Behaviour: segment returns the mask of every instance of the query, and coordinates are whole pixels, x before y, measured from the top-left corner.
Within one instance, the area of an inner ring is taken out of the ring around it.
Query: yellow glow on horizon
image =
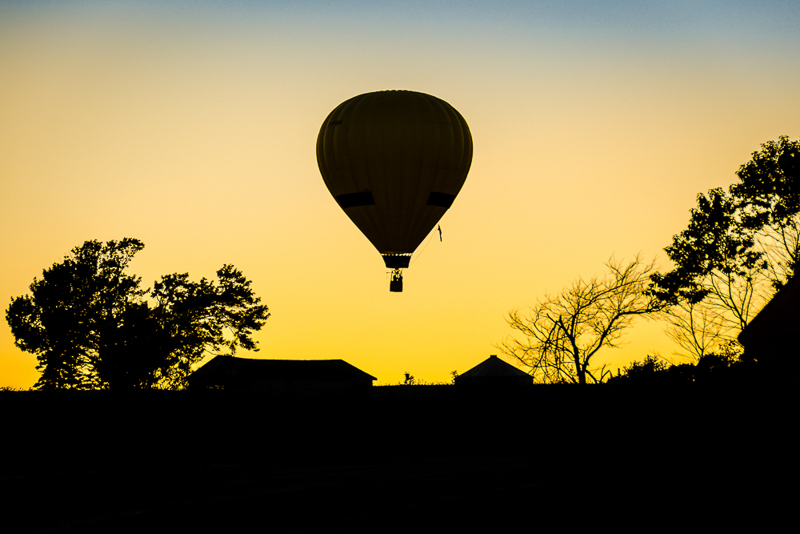
[[[530,306],[546,294],[558,292],[576,278],[600,274],[607,258],[655,257],[666,267],[662,250],[685,225],[698,193],[734,182],[734,173],[764,141],[798,134],[799,36],[785,27],[786,14],[751,19],[743,6],[718,15],[700,7],[683,17],[662,6],[638,10],[642,22],[600,6],[594,21],[565,8],[512,4],[503,12],[486,2],[463,9],[431,6],[413,12],[401,6],[361,9],[347,3],[327,6],[206,6],[190,12],[177,7],[119,3],[91,13],[75,5],[0,8],[0,210],[1,238],[0,291],[6,300],[26,293],[33,278],[84,241],[137,237],[146,243],[130,267],[148,285],[165,273],[188,272],[192,278],[209,277],[225,262],[242,269],[273,314],[257,337],[263,358],[342,358],[386,383],[398,383],[406,371],[427,382],[445,382],[499,351],[493,346],[512,333],[503,319],[509,310]],[[432,239],[405,273],[405,292],[391,295],[381,257],[340,210],[323,185],[315,160],[315,139],[324,118],[340,102],[358,94],[379,89],[411,89],[437,95],[458,109],[468,122],[475,144],[474,162],[462,192],[442,220],[443,242]],[[657,323],[639,322],[628,332],[624,349],[603,351],[600,358],[614,369],[654,351],[668,357],[675,350]],[[27,388],[38,378],[34,357],[15,348],[7,325],[0,329],[0,387]]]

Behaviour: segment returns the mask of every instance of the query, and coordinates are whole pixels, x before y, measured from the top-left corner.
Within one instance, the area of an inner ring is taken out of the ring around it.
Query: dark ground
[[[798,497],[797,388],[730,388],[634,389],[622,387],[537,386],[523,390],[478,391],[449,386],[390,386],[349,394],[282,395],[228,394],[221,392],[148,392],[120,395],[109,392],[0,392],[3,458],[0,531],[13,532],[267,531],[272,532],[446,532],[490,527],[493,532],[587,527],[650,531],[662,526],[719,530],[725,528],[771,530],[795,515]]]

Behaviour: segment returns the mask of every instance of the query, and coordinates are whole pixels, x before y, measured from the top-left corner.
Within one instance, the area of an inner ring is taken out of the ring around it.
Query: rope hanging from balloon
[[[422,248],[414,257],[410,262],[409,267],[420,257],[427,247],[431,240],[434,234],[431,232]],[[442,237],[442,232],[441,227],[442,226],[438,225],[437,230],[439,234],[440,242],[443,242]]]

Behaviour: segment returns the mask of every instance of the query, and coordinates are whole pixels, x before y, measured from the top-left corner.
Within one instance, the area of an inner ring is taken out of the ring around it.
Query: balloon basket
[[[403,283],[402,272],[398,269],[394,269],[391,274],[390,287],[390,292],[402,292],[403,288]]]

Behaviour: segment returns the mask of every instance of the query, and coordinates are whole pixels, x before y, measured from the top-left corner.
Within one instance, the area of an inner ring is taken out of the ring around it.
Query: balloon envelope
[[[388,268],[408,267],[410,255],[434,227],[451,204],[463,185],[471,164],[473,149],[470,131],[462,115],[446,102],[427,94],[409,91],[380,91],[360,95],[343,102],[332,111],[322,124],[317,141],[317,160],[325,184],[342,209],[384,257]]]

